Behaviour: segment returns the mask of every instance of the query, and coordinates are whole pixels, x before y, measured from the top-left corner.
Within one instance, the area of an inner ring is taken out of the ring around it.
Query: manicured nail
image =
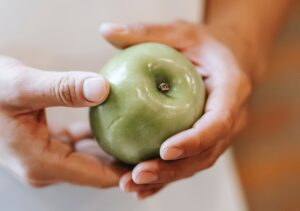
[[[163,159],[172,160],[181,158],[181,157],[183,154],[183,150],[176,147],[168,147],[164,149],[162,155]]]
[[[122,24],[110,23],[104,23],[103,25],[102,23],[99,29],[100,33],[104,33],[104,34],[112,32],[127,32],[128,30],[128,28],[126,24]]]
[[[103,102],[107,96],[108,92],[108,88],[107,83],[105,79],[101,77],[95,77],[91,78],[86,78],[83,84],[83,94],[86,100],[87,100],[91,102],[95,102],[99,103],[99,104]]]
[[[158,178],[157,175],[154,174],[150,172],[141,172],[137,177],[137,181],[139,184],[143,184],[155,182],[157,179]]]

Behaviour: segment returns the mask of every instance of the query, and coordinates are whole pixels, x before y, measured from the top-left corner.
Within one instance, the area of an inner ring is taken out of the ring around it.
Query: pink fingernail
[[[183,150],[176,147],[168,147],[164,149],[162,155],[163,159],[171,160],[178,159],[183,155]]]
[[[91,78],[86,78],[83,84],[83,94],[86,100],[91,101],[89,102],[101,103],[105,100],[105,96],[106,98],[108,93],[107,83],[103,77],[95,77]]]
[[[137,177],[137,182],[141,184],[150,183],[155,182],[156,181],[158,177],[154,173],[148,172],[141,172]]]
[[[99,31],[101,32],[99,33],[105,34],[113,32],[124,32],[128,31],[128,29],[127,25],[123,24],[109,23],[105,23],[101,25]]]

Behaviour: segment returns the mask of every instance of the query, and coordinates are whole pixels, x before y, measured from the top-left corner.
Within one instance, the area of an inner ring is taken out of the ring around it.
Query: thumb
[[[26,72],[25,76],[21,78],[21,86],[16,87],[19,97],[19,105],[35,109],[37,109],[52,106],[58,106],[79,107],[96,105],[102,103],[107,97],[109,93],[109,84],[105,78],[97,73],[89,72],[72,71],[68,72],[53,72],[45,71],[29,68]]]
[[[194,38],[196,37],[197,31],[194,25],[185,21],[176,21],[171,23],[163,24],[125,24],[105,23],[100,26],[100,32],[103,37],[109,42],[113,45],[118,48],[125,48],[135,44],[146,42],[157,42],[162,43],[177,49],[183,49],[192,42],[194,42]]]

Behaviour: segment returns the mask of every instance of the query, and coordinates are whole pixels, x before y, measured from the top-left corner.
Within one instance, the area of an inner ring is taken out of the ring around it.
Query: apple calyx
[[[159,91],[163,92],[164,93],[168,92],[170,89],[169,84],[168,84],[164,82],[163,82],[161,83],[160,83],[158,87]]]

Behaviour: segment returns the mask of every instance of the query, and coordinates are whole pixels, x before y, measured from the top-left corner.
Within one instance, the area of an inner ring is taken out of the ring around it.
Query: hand
[[[146,161],[139,164],[130,172],[123,176],[120,182],[121,189],[130,192],[136,192],[138,198],[143,198],[152,195],[171,182],[191,176],[200,171],[212,166],[218,158],[230,144],[232,140],[232,136],[244,126],[246,114],[245,103],[251,91],[250,77],[246,72],[247,67],[243,66],[242,59],[237,56],[240,43],[237,39],[232,41],[230,37],[231,33],[226,33],[226,29],[222,30],[211,29],[206,26],[195,25],[184,21],[177,21],[172,23],[159,25],[151,24],[124,25],[108,24],[102,25],[100,31],[105,38],[116,47],[121,48],[125,48],[132,45],[145,42],[159,42],[170,46],[176,49],[188,57],[196,66],[200,76],[204,79],[207,92],[207,99],[204,114],[193,126],[192,128],[175,135],[167,139],[162,145],[160,149],[160,153],[161,159]]]
[[[118,184],[120,176],[127,170],[116,166],[110,162],[102,161],[94,156],[82,152],[87,143],[92,143],[86,139],[91,137],[88,126],[83,126],[77,127],[75,131],[73,126],[68,129],[48,129],[45,112],[45,107],[54,106],[68,106],[72,107],[87,106],[91,106],[102,103],[107,96],[109,91],[109,86],[104,78],[95,73],[83,72],[50,72],[34,69],[26,66],[15,60],[0,56],[0,163],[12,171],[12,173],[23,182],[35,187],[41,187],[56,183],[63,182],[96,187],[110,187]]]

